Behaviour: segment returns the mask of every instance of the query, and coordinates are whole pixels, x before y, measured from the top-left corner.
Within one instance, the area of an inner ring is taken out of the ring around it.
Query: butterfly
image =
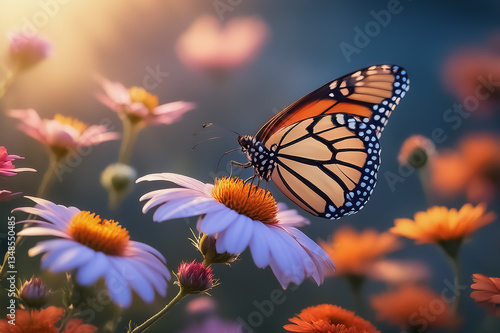
[[[365,68],[346,75],[327,84],[301,98],[283,110],[270,120],[253,136],[238,136],[238,142],[249,161],[244,166],[253,167],[255,176],[267,181],[271,180],[286,196],[303,209],[314,215],[332,220],[355,213],[364,207],[373,191],[377,178],[377,172],[380,166],[380,154],[381,150],[379,139],[392,112],[409,89],[409,80],[405,69],[394,65],[378,65]]]

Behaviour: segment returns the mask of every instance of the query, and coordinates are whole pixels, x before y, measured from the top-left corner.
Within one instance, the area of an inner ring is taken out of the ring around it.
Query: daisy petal
[[[86,286],[89,286],[95,283],[100,277],[105,276],[106,271],[109,269],[110,264],[106,256],[101,252],[96,252],[92,260],[80,266],[79,270],[76,277],[79,284]]]

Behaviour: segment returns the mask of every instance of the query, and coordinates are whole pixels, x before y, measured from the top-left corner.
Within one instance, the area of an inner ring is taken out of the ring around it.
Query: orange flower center
[[[60,114],[56,114],[53,119],[64,125],[69,125],[74,128],[80,133],[82,133],[86,128],[87,130],[88,125],[75,118],[67,117]]]
[[[157,96],[152,94],[148,92],[143,88],[134,86],[129,89],[129,94],[132,102],[135,103],[141,103],[151,112],[154,108],[158,106],[159,102]]]
[[[113,220],[102,220],[99,216],[87,211],[82,211],[74,216],[70,222],[67,230],[70,236],[76,241],[96,251],[102,252],[108,255],[112,255],[119,256],[123,254],[129,243],[129,235],[128,231]]]
[[[252,184],[247,184],[241,179],[224,177],[216,180],[212,191],[212,195],[214,199],[231,209],[254,220],[260,221],[267,224],[274,224],[278,222],[277,217],[277,205],[275,200],[270,192]]]

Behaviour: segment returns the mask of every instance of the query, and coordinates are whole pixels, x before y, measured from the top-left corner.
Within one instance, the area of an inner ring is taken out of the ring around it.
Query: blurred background
[[[383,150],[378,184],[368,205],[357,214],[333,222],[301,213],[313,222],[302,230],[313,240],[327,240],[340,226],[351,225],[357,230],[373,228],[381,232],[393,227],[395,218],[412,218],[415,212],[437,205],[459,208],[465,203],[487,201],[489,210],[500,214],[498,165],[489,165],[491,173],[472,190],[465,185],[454,191],[434,191],[432,198],[426,198],[417,172],[402,168],[396,161],[401,145],[410,135],[419,134],[432,138],[437,150],[459,152],[466,137],[482,134],[498,141],[500,122],[500,3],[494,0],[470,1],[300,1],[278,0],[272,2],[235,0],[193,1],[146,1],[8,0],[0,4],[0,55],[5,56],[8,47],[7,32],[13,29],[35,30],[53,42],[53,55],[19,76],[0,101],[0,142],[10,153],[26,157],[15,166],[36,168],[38,173],[27,173],[1,180],[4,188],[27,195],[35,194],[48,163],[47,153],[40,143],[16,129],[18,121],[6,116],[6,110],[35,108],[43,118],[52,118],[55,112],[77,118],[88,124],[107,122],[118,132],[123,127],[118,116],[94,97],[101,89],[95,78],[96,73],[129,86],[143,86],[158,97],[160,104],[180,100],[195,102],[198,106],[175,125],[152,126],[140,133],[130,163],[140,176],[156,172],[180,173],[207,182],[229,172],[229,160],[246,162],[244,153],[236,152],[223,158],[217,170],[217,164],[223,153],[238,147],[236,133],[255,134],[266,121],[293,101],[337,77],[373,64],[396,64],[407,68],[412,88],[392,115],[381,139]],[[120,141],[99,144],[53,187],[48,199],[56,203],[75,206],[118,221],[130,231],[131,239],[149,244],[165,254],[168,268],[174,271],[181,261],[201,258],[188,240],[197,218],[154,223],[151,212],[143,216],[138,198],[143,194],[166,185],[162,183],[139,183],[115,211],[107,208],[107,191],[99,183],[100,174],[105,167],[117,160]],[[228,320],[252,320],[253,313],[260,310],[262,320],[252,328],[256,332],[280,332],[288,319],[306,307],[323,303],[335,304],[354,311],[355,303],[346,281],[339,277],[328,277],[319,288],[311,280],[284,293],[285,300],[266,315],[258,308],[280,286],[269,268],[263,270],[256,268],[248,252],[230,267],[214,267],[221,284],[211,291],[221,317]],[[470,297],[473,272],[500,277],[500,266],[498,261],[500,224],[496,221],[476,232],[460,251],[464,285],[461,308],[462,324],[458,332],[500,332],[500,321],[474,302]],[[452,273],[442,251],[433,245],[417,245],[405,238],[403,248],[390,254],[388,258],[419,260],[427,265],[431,274],[430,287],[439,294],[452,280]],[[250,34],[232,37],[235,49],[241,48],[241,54],[229,47],[227,60],[211,53],[202,29],[193,31],[203,16],[226,28],[237,18],[250,17],[259,22]],[[454,105],[466,103],[468,74],[460,74],[467,67],[476,79],[479,73],[493,74],[491,99],[462,113],[453,112]],[[140,323],[158,310],[178,292],[171,284],[166,299],[158,297],[152,305],[146,305],[137,297],[132,307],[124,311],[122,327],[130,320]],[[178,332],[189,324],[184,302],[177,306],[150,332]],[[39,257],[29,258],[23,254],[35,241],[30,239],[18,253],[19,274],[27,278],[39,269]],[[0,231],[5,233],[7,219],[13,208],[32,204],[20,197],[0,204]],[[377,320],[367,301],[364,318],[371,321],[383,332],[401,332],[398,328]],[[368,280],[363,290],[364,300],[385,290],[385,283]],[[277,199],[294,205],[271,184],[270,189]],[[483,54],[491,61],[493,68],[481,68]],[[493,153],[499,154],[500,146],[493,143]],[[202,143],[191,149],[199,142],[214,137],[222,137]],[[204,129],[204,123],[216,124]]]

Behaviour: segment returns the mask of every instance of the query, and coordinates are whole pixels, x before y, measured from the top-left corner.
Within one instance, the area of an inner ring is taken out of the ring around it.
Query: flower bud
[[[47,302],[47,298],[50,291],[45,286],[41,279],[33,277],[29,280],[24,282],[24,283],[19,290],[19,298],[30,308],[40,308],[44,306]]]
[[[398,158],[399,163],[402,165],[409,165],[413,167],[418,169],[424,167],[428,163],[429,159],[435,152],[435,146],[433,142],[427,138],[423,136],[419,135],[413,135],[405,140],[401,148]]]
[[[113,190],[117,192],[121,192],[129,190],[136,180],[137,176],[135,169],[128,165],[120,163],[110,164],[102,173],[101,176],[101,182],[102,186],[108,190]]]
[[[190,263],[184,262],[180,264],[177,275],[178,279],[178,283],[184,293],[189,294],[195,294],[206,291],[210,289],[214,286],[213,275],[212,269],[203,265],[203,264],[194,261]]]
[[[237,259],[238,255],[232,254],[225,252],[221,254],[216,251],[216,240],[213,236],[209,236],[204,233],[200,238],[198,244],[198,248],[204,258],[204,262],[209,265],[216,263],[231,263]]]
[[[101,175],[101,185],[108,191],[110,200],[110,208],[116,208],[121,200],[122,200],[126,193],[130,192],[135,184],[135,180],[137,179],[137,173],[134,168],[128,165],[120,163],[116,163],[110,165],[105,168]]]

